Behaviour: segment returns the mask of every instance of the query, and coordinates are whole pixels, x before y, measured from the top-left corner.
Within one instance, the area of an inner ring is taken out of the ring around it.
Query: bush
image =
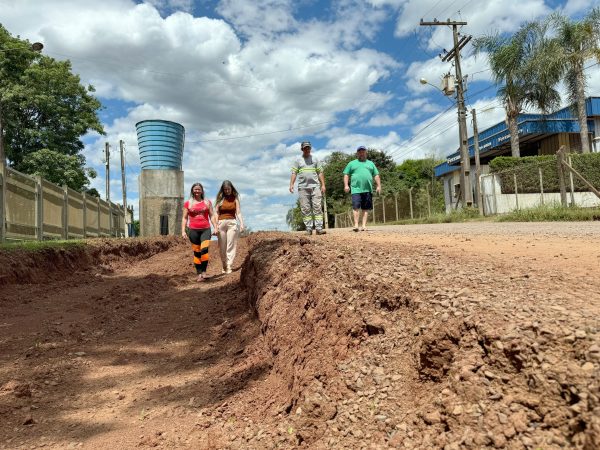
[[[560,192],[557,168],[557,159],[555,155],[536,156],[516,158],[512,157],[497,157],[489,163],[490,173],[496,173],[500,180],[503,194],[509,194],[514,193],[514,174],[517,174],[517,188],[519,193],[540,193],[540,185],[539,168],[542,168],[543,187],[545,192]],[[571,154],[573,168],[577,171],[593,185],[600,188],[600,153],[577,154]],[[574,190],[578,192],[584,192],[590,189],[576,177],[574,177]],[[566,173],[567,190],[569,188],[568,174]]]

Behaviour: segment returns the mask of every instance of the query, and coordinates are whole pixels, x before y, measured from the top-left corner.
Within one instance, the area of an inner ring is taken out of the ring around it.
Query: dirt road
[[[51,265],[0,255],[0,339],[0,448],[332,448],[583,448],[600,449],[600,222],[572,224],[457,224],[376,228],[367,233],[333,229],[327,236],[311,237],[281,233],[259,233],[243,241],[234,274],[221,276],[216,248],[212,248],[211,281],[195,284],[188,244],[174,241],[155,252],[113,251],[110,243],[93,259],[64,255]],[[26,280],[5,275],[9,261],[18,265]]]

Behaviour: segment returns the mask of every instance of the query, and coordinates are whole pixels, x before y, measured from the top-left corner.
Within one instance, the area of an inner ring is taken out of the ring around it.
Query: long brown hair
[[[239,194],[238,192],[233,185],[230,180],[224,180],[220,188],[216,198],[215,204],[219,207],[225,197],[224,190],[227,186],[231,188],[231,194],[236,198],[234,199],[239,199]]]

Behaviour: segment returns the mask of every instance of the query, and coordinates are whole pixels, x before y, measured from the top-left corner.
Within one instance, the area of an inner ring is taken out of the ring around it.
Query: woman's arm
[[[244,227],[243,216],[242,218],[241,209],[239,198],[236,198],[235,202],[236,204],[236,218],[238,219],[240,226],[240,231],[243,231]]]
[[[218,229],[218,218],[215,212],[215,208],[213,207],[212,202],[209,201],[209,211],[210,217],[213,227],[213,234],[217,235]]]
[[[188,209],[185,207],[184,206],[183,213],[181,227],[181,235],[184,236],[185,236],[185,231],[187,223],[188,215]]]

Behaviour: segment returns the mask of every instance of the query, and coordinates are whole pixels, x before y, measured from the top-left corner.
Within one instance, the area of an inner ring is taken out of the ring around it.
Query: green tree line
[[[17,170],[32,175],[39,175],[49,181],[59,185],[66,185],[73,189],[97,194],[95,189],[89,190],[90,180],[96,177],[96,171],[86,167],[85,157],[80,153],[84,147],[81,137],[91,131],[104,135],[104,129],[97,115],[102,105],[94,96],[94,87],[81,85],[79,76],[72,73],[71,62],[59,61],[32,50],[30,42],[12,35],[0,24],[0,160]]]
[[[417,159],[408,159],[397,165],[392,158],[384,152],[370,147],[367,151],[367,158],[373,162],[379,170],[382,186],[382,195],[390,195],[410,189],[417,190],[429,189],[433,204],[444,205],[442,183],[434,177],[434,167],[441,162],[433,158]],[[326,186],[327,218],[329,225],[333,227],[335,214],[346,212],[351,206],[351,195],[344,192],[343,171],[347,164],[357,156],[337,151],[328,156],[324,161],[323,168]],[[295,206],[288,211],[286,221],[291,230],[305,230],[298,200]]]

